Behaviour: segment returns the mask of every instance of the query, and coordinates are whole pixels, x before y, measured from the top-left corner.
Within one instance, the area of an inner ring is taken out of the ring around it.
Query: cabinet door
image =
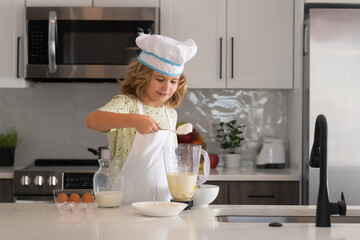
[[[228,55],[227,60],[228,64],[227,69],[228,76],[227,85],[228,88],[266,88],[289,89],[293,88],[293,32],[294,4],[293,0],[228,0]]]
[[[77,1],[71,0],[50,0],[52,1],[46,0],[26,0],[26,6],[37,6],[56,7],[91,7],[92,5],[92,0],[75,0]]]
[[[290,205],[299,204],[299,182],[295,181],[293,182],[278,181],[274,182],[229,182],[229,204],[239,204],[262,205]]]
[[[159,7],[159,0],[93,0],[93,3],[94,7]]]
[[[227,204],[229,203],[228,196],[228,182],[226,181],[208,181],[204,184],[216,185],[219,186],[219,193],[217,197],[211,204]]]
[[[14,202],[13,189],[13,180],[11,179],[0,179],[0,202]]]
[[[198,47],[198,51],[194,58],[185,64],[184,74],[187,76],[189,88],[225,88],[226,76],[225,70],[226,28],[226,1],[222,0],[184,0],[180,1],[176,0],[162,0],[160,3],[160,34],[170,37],[180,41],[184,41],[191,38],[195,41]]]
[[[0,38],[0,88],[22,88],[27,86],[26,82],[21,76],[21,66],[23,66],[23,55],[21,51],[22,49],[23,38],[24,12],[25,4],[24,0],[2,0],[0,10],[0,27],[1,31]]]

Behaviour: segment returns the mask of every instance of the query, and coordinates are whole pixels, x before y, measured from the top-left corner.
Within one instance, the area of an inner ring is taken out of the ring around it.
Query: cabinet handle
[[[20,39],[22,38],[18,37],[17,40],[17,65],[16,69],[17,73],[16,74],[17,78],[20,78],[19,68],[20,54]]]
[[[222,79],[222,36],[220,39],[220,79]]]
[[[304,54],[302,55],[306,56],[308,54],[309,50],[309,40],[310,42],[309,35],[309,19],[307,18],[304,22],[304,44],[303,42],[304,46]]]
[[[275,198],[275,195],[250,195],[252,194],[248,195],[249,198]]]
[[[232,37],[231,40],[231,78],[234,78],[234,37]]]

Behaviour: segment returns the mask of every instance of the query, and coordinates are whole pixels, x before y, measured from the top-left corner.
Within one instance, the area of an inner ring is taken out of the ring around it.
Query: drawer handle
[[[249,198],[275,198],[275,195],[250,195],[252,194],[248,195]]]

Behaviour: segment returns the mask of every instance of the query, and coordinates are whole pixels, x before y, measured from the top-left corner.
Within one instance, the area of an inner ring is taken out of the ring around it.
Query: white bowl
[[[192,198],[194,207],[204,207],[211,203],[215,200],[218,195],[219,191],[219,186],[206,184],[202,184],[204,185],[200,185],[200,188],[196,188],[194,194]]]
[[[160,217],[166,217],[178,215],[181,211],[185,209],[188,205],[184,203],[172,202],[148,201],[150,202],[139,202],[131,204],[137,211],[143,215],[147,216]]]

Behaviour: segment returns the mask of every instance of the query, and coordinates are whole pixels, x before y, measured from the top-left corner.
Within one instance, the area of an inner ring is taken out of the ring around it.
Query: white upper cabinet
[[[227,32],[228,49],[227,88],[284,88],[289,89],[293,87],[293,18],[294,4],[292,0],[228,0],[228,34]]]
[[[91,7],[93,3],[92,0],[26,0],[26,6],[37,6],[42,7],[40,6],[49,7],[61,7],[65,6],[72,7]]]
[[[161,20],[160,27],[161,34],[183,41],[192,37],[198,46],[198,54],[185,65],[185,73],[188,79],[188,88],[262,88],[291,89],[293,85],[293,18],[294,4],[293,0],[184,0],[180,1],[172,0],[161,0],[160,5]]]
[[[92,7],[90,6],[99,7],[159,7],[159,0],[26,0],[26,6],[36,6],[57,7],[61,7],[65,6],[74,7]]]
[[[159,0],[93,0],[93,6],[96,7],[159,7]]]
[[[190,61],[185,64],[184,72],[188,79],[188,88],[226,88],[226,1],[216,0],[184,0],[180,1],[174,0],[162,0],[160,3],[160,34],[170,37],[180,41],[184,41],[191,38],[196,42],[198,49],[197,54]]]
[[[0,88],[23,88],[29,86],[23,77],[23,54],[24,30],[23,25],[25,4],[24,0],[2,0],[0,11],[0,27],[1,31],[0,38]]]
[[[348,4],[359,4],[360,2],[360,0],[306,0],[303,2],[308,3],[331,3]]]

